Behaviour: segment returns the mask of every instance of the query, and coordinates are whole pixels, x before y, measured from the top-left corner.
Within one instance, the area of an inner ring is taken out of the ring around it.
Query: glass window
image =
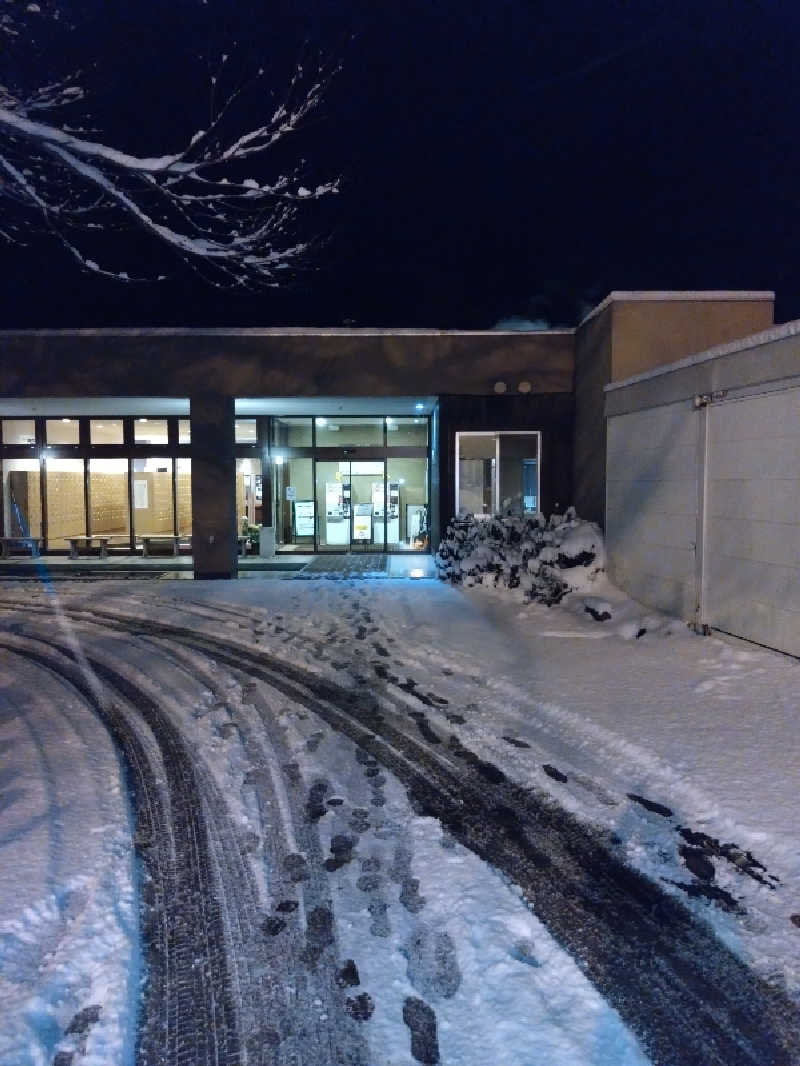
[[[40,486],[40,465],[38,459],[24,459],[6,459],[2,461],[2,482],[4,525],[3,536],[42,536],[42,520]]]
[[[386,417],[387,447],[410,446],[426,447],[428,442],[428,419],[423,417],[403,418]]]
[[[124,443],[123,428],[123,420],[119,418],[103,418],[101,419],[90,419],[90,444],[95,445],[115,445]]]
[[[273,417],[272,422],[272,437],[271,442],[273,446],[296,447],[310,447],[312,443],[312,418],[295,418]]]
[[[317,417],[315,421],[316,425],[316,442],[318,447],[336,447],[383,446],[384,418],[363,418]]]
[[[477,515],[490,515],[495,508],[496,448],[496,434],[480,434],[458,433],[457,438],[457,453],[458,457],[456,510],[458,514],[470,513]]]
[[[255,418],[235,418],[235,443],[253,444],[257,443],[257,424]]]
[[[178,444],[189,444],[191,440],[190,419],[181,418],[178,422]]]
[[[84,484],[84,459],[71,459],[49,458],[46,463],[47,540],[50,548],[68,548],[67,537],[86,535],[86,522]]]
[[[2,424],[2,440],[4,444],[13,445],[35,445],[35,419],[3,419]]]
[[[248,550],[258,553],[259,547],[259,532],[262,524],[263,508],[263,486],[260,459],[241,458],[236,460],[236,493],[238,534],[249,536]]]
[[[499,491],[500,507],[502,511],[511,511],[515,513],[536,513],[539,505],[538,476],[538,446],[539,438],[537,433],[500,433],[499,438],[500,450]]]
[[[496,511],[518,513],[536,513],[539,508],[539,432],[464,433],[456,433],[458,462],[456,511],[460,514],[490,515]]]
[[[62,444],[67,445],[79,445],[79,422],[77,418],[63,418],[61,419],[46,419],[46,442],[50,445]]]
[[[172,458],[151,458],[144,459],[133,459],[133,515],[134,531],[137,536],[149,534],[174,534],[172,479]]]
[[[389,550],[403,548],[411,550],[427,550],[430,546],[428,484],[428,461],[424,458],[388,458],[387,463],[386,506],[386,545]]]
[[[128,535],[130,526],[128,487],[128,460],[123,458],[105,459],[91,458],[89,462],[90,527],[92,534],[105,534],[119,536]]]
[[[168,420],[141,417],[134,420],[134,440],[136,444],[155,444],[159,445],[168,443]]]
[[[277,547],[287,551],[292,550],[310,552],[314,549],[315,514],[312,458],[279,458],[273,462],[272,469],[274,500],[273,510]]]
[[[176,491],[178,515],[178,533],[183,536],[190,536],[192,531],[191,471],[191,459],[182,457],[176,459]]]

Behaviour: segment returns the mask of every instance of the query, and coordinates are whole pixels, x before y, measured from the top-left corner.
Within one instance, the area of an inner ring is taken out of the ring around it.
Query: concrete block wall
[[[619,586],[642,603],[800,657],[800,322],[793,322],[606,389],[608,438],[606,530],[610,575]],[[699,546],[702,574],[692,545],[695,537]]]
[[[800,656],[800,385],[712,405],[709,409],[709,453],[706,518],[705,615],[711,625]]]
[[[695,612],[695,549],[697,518],[697,415],[686,402],[627,414],[608,419],[606,526],[609,574],[613,581],[641,603],[692,620]]]

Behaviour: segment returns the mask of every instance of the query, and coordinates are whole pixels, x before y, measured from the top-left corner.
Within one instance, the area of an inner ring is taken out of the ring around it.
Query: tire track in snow
[[[800,1054],[800,1021],[789,999],[754,975],[714,937],[710,930],[658,887],[620,862],[598,837],[537,790],[524,790],[498,775],[490,783],[486,769],[462,746],[456,745],[457,774],[445,745],[422,744],[415,725],[394,714],[390,723],[378,701],[343,688],[310,671],[256,654],[247,645],[180,628],[104,613],[103,622],[131,632],[146,632],[182,643],[261,680],[312,711],[386,765],[406,784],[419,811],[439,817],[455,838],[520,884],[538,917],[582,965],[585,972],[642,1040],[655,1063],[706,1066],[789,1066]]]
[[[98,699],[96,688],[77,667],[70,651],[52,641],[44,651],[40,636],[36,644],[8,636],[0,640],[6,650],[34,662],[58,677],[66,679],[106,724],[122,753],[135,803],[135,847],[146,872],[140,889],[145,904],[142,917],[147,975],[137,1040],[137,1063],[141,1066],[171,1066],[186,1062],[206,1066],[242,1062],[222,917],[218,901],[197,785],[190,760],[176,732],[145,693],[101,663],[89,660],[92,669],[104,686],[106,699]]]

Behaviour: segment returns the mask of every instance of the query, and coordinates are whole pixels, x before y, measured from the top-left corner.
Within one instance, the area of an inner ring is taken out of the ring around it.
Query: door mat
[[[300,578],[309,578],[322,576],[349,577],[386,576],[388,572],[389,557],[382,554],[359,554],[357,555],[324,555],[318,556],[304,567],[295,577]]]

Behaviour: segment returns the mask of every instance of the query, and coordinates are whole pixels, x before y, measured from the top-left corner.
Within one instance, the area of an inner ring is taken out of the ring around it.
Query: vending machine
[[[397,544],[399,539],[400,489],[400,483],[396,481],[390,482],[373,482],[372,487],[373,513],[375,525],[374,536],[375,544],[382,544],[385,532],[387,544]],[[386,493],[384,498],[384,486]]]
[[[325,490],[325,531],[324,539],[327,545],[350,545],[350,483],[335,481],[326,483]]]

